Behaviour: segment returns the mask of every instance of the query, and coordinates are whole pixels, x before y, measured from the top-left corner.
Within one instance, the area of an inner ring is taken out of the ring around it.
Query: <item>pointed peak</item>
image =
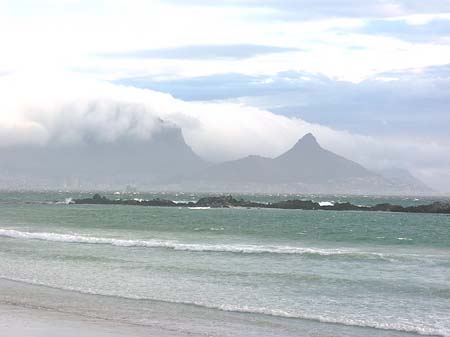
[[[320,153],[324,150],[319,144],[314,136],[310,132],[298,140],[296,144],[289,150],[278,157],[278,159],[297,158],[306,155],[310,155],[313,153]]]
[[[320,147],[315,137],[312,133],[308,133],[305,135],[300,139],[299,140],[294,147],[301,146],[316,146]]]
[[[312,133],[308,133],[304,135],[301,139],[302,140],[312,140],[316,141],[316,139]]]

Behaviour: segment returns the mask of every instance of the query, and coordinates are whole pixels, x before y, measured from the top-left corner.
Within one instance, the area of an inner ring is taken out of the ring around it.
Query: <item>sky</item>
[[[125,132],[145,137],[153,132],[155,119],[162,118],[181,127],[187,142],[198,154],[210,161],[230,160],[251,154],[275,156],[286,150],[307,132],[312,132],[323,146],[373,169],[405,168],[436,190],[450,193],[450,0],[215,0],[102,0],[0,0],[0,146],[6,147],[24,143],[45,146],[49,144],[82,141],[83,132],[96,130],[105,141],[113,141]]]

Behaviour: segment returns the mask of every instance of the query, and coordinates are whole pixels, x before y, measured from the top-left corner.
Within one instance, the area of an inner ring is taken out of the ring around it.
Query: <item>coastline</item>
[[[144,312],[140,312],[134,300],[86,294],[0,278],[0,336],[41,337],[121,337],[125,336],[134,337],[154,336],[161,337],[262,337],[375,337],[412,337],[420,335],[414,332],[321,322],[313,320],[277,317],[269,315],[250,313],[221,311],[191,305],[166,303],[155,301],[138,301]]]

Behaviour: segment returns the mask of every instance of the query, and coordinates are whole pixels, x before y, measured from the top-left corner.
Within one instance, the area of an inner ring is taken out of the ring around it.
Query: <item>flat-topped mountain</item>
[[[201,170],[207,166],[206,162],[197,155],[185,142],[181,129],[171,125],[162,124],[147,140],[128,138],[117,139],[113,141],[101,141],[88,138],[80,143],[63,145],[59,144],[43,146],[24,145],[0,149],[0,184],[17,188],[67,188],[84,189],[88,188],[105,189],[124,188],[127,184],[132,184],[144,189],[151,188],[156,185],[168,184],[185,175]]]
[[[44,147],[25,145],[0,149],[0,188],[35,188],[114,189],[123,188],[127,185],[134,185],[142,190],[177,190],[211,192],[278,193],[371,194],[418,194],[431,192],[424,185],[412,180],[387,179],[348,159],[322,148],[312,134],[305,135],[289,150],[275,158],[269,158],[253,155],[243,158],[218,164],[209,164],[197,155],[185,142],[181,129],[161,122],[160,127],[146,140],[123,137],[110,142],[98,140],[88,135],[83,142],[75,144],[50,144]]]

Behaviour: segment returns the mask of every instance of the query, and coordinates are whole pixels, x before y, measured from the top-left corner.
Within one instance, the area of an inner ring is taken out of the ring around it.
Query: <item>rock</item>
[[[205,197],[201,198],[196,202],[180,203],[176,203],[171,200],[162,199],[158,198],[150,200],[131,199],[127,200],[117,199],[119,200],[111,200],[96,193],[92,198],[78,199],[74,199],[72,203],[79,204],[100,204],[119,205],[142,206],[177,207],[200,207],[223,208],[237,207],[256,208],[289,209],[312,210],[339,211],[373,211],[394,212],[417,213],[437,213],[450,214],[450,203],[435,202],[431,204],[405,207],[386,203],[378,204],[371,207],[354,205],[348,202],[331,205],[322,206],[318,203],[310,200],[286,200],[268,204],[248,201],[242,199],[238,200],[234,198],[230,195]]]

